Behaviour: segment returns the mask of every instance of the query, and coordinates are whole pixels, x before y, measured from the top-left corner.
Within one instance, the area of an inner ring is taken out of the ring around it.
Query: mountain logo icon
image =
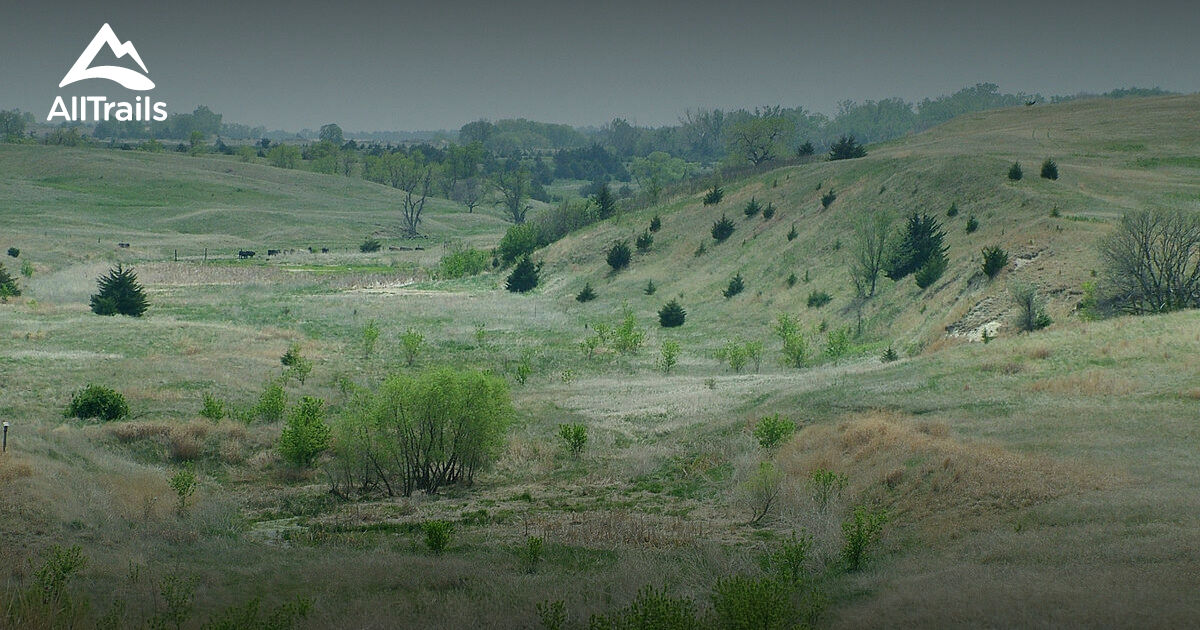
[[[59,84],[60,88],[86,79],[105,79],[115,82],[128,89],[138,91],[152,90],[156,86],[146,75],[131,69],[117,66],[101,66],[91,67],[91,63],[105,45],[119,58],[130,56],[144,72],[149,72],[132,42],[120,42],[110,25],[105,23]]]

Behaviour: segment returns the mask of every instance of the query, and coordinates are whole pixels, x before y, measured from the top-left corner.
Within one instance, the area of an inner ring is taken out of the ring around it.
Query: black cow
[[[280,254],[280,250],[269,249],[267,253],[267,256],[275,256]]]
[[[239,250],[238,255],[240,259],[245,259],[254,257],[256,252],[247,250]]]

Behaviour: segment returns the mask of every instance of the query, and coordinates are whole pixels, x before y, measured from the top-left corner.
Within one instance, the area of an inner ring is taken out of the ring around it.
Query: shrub
[[[934,257],[927,261],[925,265],[914,274],[914,280],[919,288],[924,289],[929,287],[940,279],[946,269],[948,262],[945,257]]]
[[[773,329],[782,342],[783,363],[789,367],[800,368],[805,366],[808,354],[808,343],[801,330],[798,319],[785,313],[780,313]]]
[[[1058,180],[1058,171],[1056,162],[1052,158],[1047,158],[1042,165],[1040,174],[1042,178],[1050,180]]]
[[[760,446],[766,449],[772,449],[780,445],[795,432],[796,426],[793,420],[777,415],[763,417],[757,424],[753,432],[754,437],[758,440]]]
[[[899,355],[898,354],[892,345],[889,345],[881,355],[881,361],[885,363],[893,362],[899,359]]]
[[[636,352],[643,343],[645,336],[645,331],[637,325],[636,317],[627,303],[622,306],[623,317],[622,323],[613,330],[613,345],[615,350],[624,354],[631,354]]]
[[[759,214],[762,209],[762,205],[753,197],[745,206],[743,211],[746,217],[753,217]]]
[[[740,293],[744,290],[744,282],[740,272],[734,276],[735,277],[730,280],[726,288],[724,289],[723,294],[725,298],[730,298]]]
[[[829,154],[829,161],[860,158],[866,156],[866,149],[858,143],[853,136],[842,136],[839,140],[832,145]]]
[[[665,328],[677,327],[681,326],[685,323],[686,315],[685,309],[679,304],[677,300],[672,299],[661,308],[658,312],[660,325]]]
[[[771,577],[754,577],[739,575],[718,580],[712,592],[712,604],[717,628],[733,630],[789,630],[803,626],[798,608],[794,602],[792,586]]]
[[[284,427],[280,435],[278,444],[280,453],[284,460],[293,465],[304,468],[311,467],[317,458],[331,446],[331,429],[325,420],[325,401],[314,397],[303,397],[289,413]]]
[[[436,555],[441,555],[449,546],[451,542],[453,534],[453,526],[450,522],[443,520],[431,520],[425,522],[422,527],[425,538],[426,546]]]
[[[297,344],[292,344],[289,347],[281,357],[280,362],[283,367],[291,367],[295,365],[302,359],[300,346]]]
[[[558,435],[568,450],[572,457],[579,458],[587,442],[587,429],[586,425],[580,423],[558,424]]]
[[[649,231],[653,233],[658,232],[661,228],[661,220],[660,216],[656,214],[651,220],[649,226]]]
[[[177,498],[177,512],[181,514],[185,513],[187,508],[187,502],[194,493],[198,485],[197,477],[191,465],[188,464],[183,466],[175,472],[169,480],[169,485],[176,494]]]
[[[810,308],[819,308],[829,303],[832,298],[826,291],[813,290],[809,295],[807,299],[807,306]]]
[[[525,385],[532,374],[533,369],[532,362],[532,358],[528,352],[525,352],[517,363],[515,370],[515,378],[519,385]]]
[[[965,231],[969,234],[974,233],[979,228],[979,223],[975,216],[969,216],[965,226]]]
[[[214,422],[218,422],[224,418],[226,414],[223,402],[218,399],[211,394],[206,392],[203,395],[202,407],[199,413],[201,417],[206,418]]]
[[[424,335],[414,329],[409,328],[400,337],[402,347],[405,357],[406,365],[410,367],[414,365],[421,352],[425,345],[425,340]]]
[[[632,255],[631,251],[626,241],[618,241],[612,245],[607,254],[606,259],[607,262],[614,272],[619,271],[625,268],[629,265]]]
[[[789,539],[782,542],[778,548],[768,553],[763,560],[763,567],[779,581],[793,587],[803,587],[810,577],[807,565],[810,552],[813,547],[813,537],[806,535],[798,537],[793,534]]]
[[[947,216],[952,218],[958,215],[959,209],[955,201],[946,212]]]
[[[810,473],[809,481],[811,488],[813,501],[819,510],[824,512],[832,500],[838,497],[843,489],[847,486],[849,480],[846,475],[825,469],[817,468]]]
[[[760,463],[747,481],[743,485],[743,491],[749,503],[752,514],[751,523],[758,523],[765,517],[775,503],[780,493],[783,475],[773,463],[765,461]]]
[[[19,257],[20,251],[19,249],[14,247],[10,247],[7,251],[8,256],[15,258]]]
[[[521,548],[519,554],[521,562],[524,566],[527,573],[531,574],[535,573],[540,562],[542,560],[544,539],[537,536],[527,536],[525,543]]]
[[[892,251],[888,255],[884,267],[885,275],[892,280],[898,280],[921,269],[932,258],[944,258],[948,247],[944,245],[945,234],[939,221],[932,216],[914,211],[907,219],[898,236],[893,239]]]
[[[657,286],[654,284],[652,279],[648,280],[646,285],[643,289],[643,293],[646,295],[654,295],[657,290]]]
[[[743,369],[749,360],[744,344],[740,342],[730,341],[723,347],[716,352],[716,357],[721,360],[726,361],[731,369],[738,374]]]
[[[718,204],[722,201],[724,192],[720,185],[714,184],[712,188],[706,193],[703,199],[703,204],[705,206]]]
[[[660,355],[657,361],[657,367],[665,373],[663,374],[669,374],[673,368],[677,365],[680,352],[680,344],[672,340],[664,340],[660,350]]]
[[[1010,295],[1018,310],[1017,321],[1018,331],[1031,332],[1047,327],[1053,322],[1044,309],[1044,304],[1035,286],[1031,284],[1015,284],[1010,287]]]
[[[653,243],[653,237],[650,231],[646,230],[642,234],[638,236],[635,242],[636,249],[640,252],[644,252],[649,250]]]
[[[786,285],[790,288],[794,287],[799,280],[794,272],[789,274],[789,275],[785,281]]]
[[[439,264],[440,274],[447,279],[454,279],[476,275],[483,272],[488,267],[489,256],[486,252],[470,248],[462,248],[444,255]]]
[[[665,590],[660,591],[648,586],[641,590],[627,607],[604,614],[592,615],[588,626],[590,630],[701,630],[705,626],[697,615],[695,602],[688,598],[675,598],[668,596]],[[547,609],[553,620],[564,619],[563,624],[557,628],[565,628],[565,611],[555,615],[553,610]],[[543,613],[543,623],[548,616]]]
[[[75,393],[66,410],[64,417],[82,419],[98,419],[102,421],[113,421],[126,417],[129,412],[129,408],[122,394],[112,389],[97,385],[90,384]]]
[[[825,351],[826,356],[833,359],[841,358],[849,352],[850,346],[851,332],[848,326],[829,331],[826,342],[827,340]]]
[[[27,260],[23,260],[22,263],[20,273],[26,278],[32,278],[34,274],[35,270],[33,264]]]
[[[735,229],[734,223],[723,214],[720,220],[714,223],[711,229],[712,236],[718,243],[723,242],[731,236]]]
[[[9,297],[18,297],[22,294],[16,279],[11,276],[6,269],[3,264],[0,264],[0,298],[6,299]]]
[[[372,319],[363,330],[361,339],[364,359],[368,359],[374,354],[376,346],[380,333],[376,320]]]
[[[832,190],[828,190],[821,198],[821,202],[823,209],[826,209],[836,200],[837,196],[836,192]]]
[[[1007,252],[1002,248],[998,246],[993,246],[982,249],[982,270],[989,279],[993,279],[1007,265],[1009,261]]]
[[[815,154],[815,148],[811,141],[806,141],[797,148],[797,157],[803,157],[810,156]]]
[[[588,282],[583,289],[577,294],[575,298],[577,302],[583,303],[594,300],[597,297],[595,292]]]
[[[525,256],[531,255],[540,245],[540,232],[536,225],[531,223],[523,223],[510,226],[497,247],[497,253],[505,266],[515,263]]]
[[[379,240],[373,237],[369,237],[360,244],[360,251],[364,253],[371,253],[380,251],[382,244]]]
[[[764,220],[769,220],[773,218],[776,212],[776,209],[773,203],[769,203],[762,209],[762,216]]]
[[[842,524],[843,538],[842,556],[848,571],[857,571],[865,561],[868,548],[878,540],[881,534],[883,525],[887,522],[887,513],[882,510],[870,510],[864,506],[857,506],[849,519]]]
[[[537,604],[536,608],[537,614],[542,630],[563,630],[567,628],[568,616],[566,609],[565,602],[562,600],[551,601],[547,600]]]
[[[536,288],[539,282],[539,275],[541,267],[541,262],[535,265],[528,256],[523,256],[506,279],[506,287],[509,292],[526,293]]]
[[[281,380],[275,379],[269,379],[254,409],[254,415],[264,422],[269,423],[277,422],[283,418],[286,408],[287,396]]]
[[[1008,171],[1007,176],[1009,180],[1014,181],[1020,181],[1023,177],[1023,172],[1019,162],[1014,162]]]
[[[109,316],[119,314],[134,317],[141,317],[148,308],[148,302],[144,291],[132,269],[126,269],[120,265],[110,270],[108,274],[98,279],[98,293],[92,296],[90,301],[91,309],[95,314]]]

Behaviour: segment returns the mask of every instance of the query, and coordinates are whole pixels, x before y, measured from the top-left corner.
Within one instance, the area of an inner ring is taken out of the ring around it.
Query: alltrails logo
[[[59,84],[60,88],[88,79],[106,79],[133,91],[148,91],[156,86],[146,75],[148,71],[132,41],[121,43],[110,25],[105,23]],[[155,102],[148,96],[137,96],[134,102],[111,102],[104,96],[71,96],[69,108],[62,96],[57,96],[47,117],[48,122],[60,116],[64,122],[101,121],[164,121],[168,116],[165,103]],[[128,56],[141,68],[142,73],[120,66],[92,66],[93,61],[106,45],[118,59]]]

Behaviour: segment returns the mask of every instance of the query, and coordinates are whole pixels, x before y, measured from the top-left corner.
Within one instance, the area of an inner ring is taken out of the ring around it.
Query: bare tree
[[[433,165],[425,165],[412,158],[403,157],[396,162],[394,186],[404,192],[403,207],[404,229],[409,236],[419,236],[418,230],[424,206],[431,189],[433,177]]]
[[[477,177],[471,177],[457,182],[451,194],[451,199],[467,207],[469,213],[473,213],[474,208],[478,206],[482,201],[484,196],[484,189]]]
[[[854,259],[851,265],[851,273],[857,295],[864,298],[872,297],[876,290],[878,278],[884,267],[892,219],[890,215],[884,212],[875,212],[860,218],[855,227]]]
[[[1125,215],[1114,233],[1102,243],[1101,254],[1106,266],[1106,274],[1113,300],[1122,308],[1131,313],[1155,313],[1200,307],[1200,215],[1179,210],[1135,211]]]
[[[529,206],[527,202],[531,189],[532,180],[529,171],[523,167],[510,165],[496,173],[491,180],[491,185],[502,195],[497,205],[503,205],[513,222],[519,224],[524,223]]]

